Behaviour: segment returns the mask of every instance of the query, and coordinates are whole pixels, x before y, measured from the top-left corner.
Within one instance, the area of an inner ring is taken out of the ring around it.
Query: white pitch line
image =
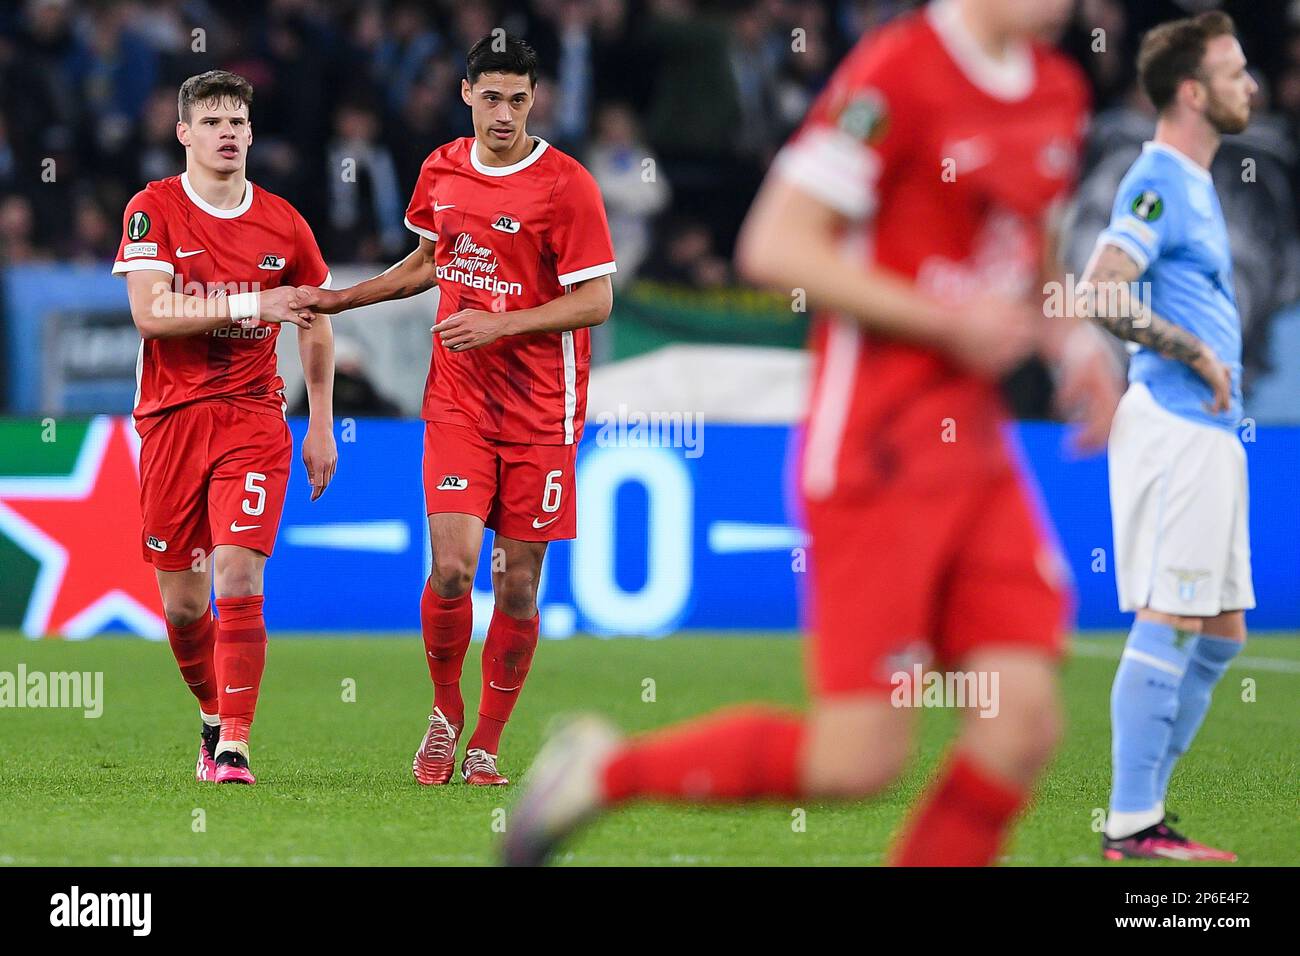
[[[1300,674],[1300,661],[1285,659],[1248,656],[1240,656],[1232,661],[1232,667],[1292,674]],[[1120,650],[1092,643],[1086,638],[1072,641],[1072,651],[1074,655],[1086,657],[1119,659]]]

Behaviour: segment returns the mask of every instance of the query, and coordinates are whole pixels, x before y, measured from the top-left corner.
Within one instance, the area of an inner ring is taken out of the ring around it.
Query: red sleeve
[[[1092,95],[1091,88],[1083,71],[1075,62],[1052,50],[1051,54],[1064,72],[1069,92],[1065,102],[1073,106],[1077,121],[1076,135],[1071,144],[1075,154],[1074,174],[1070,182],[1070,193],[1076,188],[1084,144],[1086,139],[1092,114]]]
[[[324,260],[309,224],[295,209],[293,213],[295,224],[296,241],[292,282],[286,284],[330,288],[332,277],[330,270]]]
[[[123,217],[122,237],[111,274],[120,275],[141,270],[155,270],[175,275],[175,266],[163,212],[163,205],[155,191],[146,189],[137,193],[128,204]]]
[[[560,285],[567,286],[616,272],[616,263],[602,196],[594,179],[586,169],[575,162],[567,182],[556,193],[557,202],[553,216],[550,243],[556,259],[556,271]]]
[[[434,178],[433,170],[436,152],[427,158],[421,168],[404,220],[406,227],[423,238],[436,242],[438,237],[434,222],[433,196]]]
[[[875,211],[880,183],[908,159],[912,145],[909,131],[914,126],[907,101],[909,65],[916,58],[906,52],[906,34],[887,29],[880,34],[866,38],[842,63],[812,107],[800,129],[778,155],[773,166],[780,176],[853,221],[870,217]]]
[[[1038,53],[1035,68],[1042,82],[1050,82],[1051,101],[1058,105],[1059,115],[1072,117],[1077,123],[1069,140],[1063,144],[1051,143],[1052,162],[1068,166],[1068,175],[1064,178],[1058,191],[1049,204],[1044,215],[1044,224],[1054,243],[1059,241],[1068,206],[1077,191],[1084,145],[1091,116],[1092,95],[1086,76],[1073,61],[1044,43],[1036,47]],[[1056,155],[1057,149],[1068,150],[1068,154]]]

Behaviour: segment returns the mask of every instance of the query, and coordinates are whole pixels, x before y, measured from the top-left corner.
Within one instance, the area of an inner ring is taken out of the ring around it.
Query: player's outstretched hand
[[[311,501],[315,501],[322,495],[332,479],[336,470],[338,457],[336,444],[331,428],[327,425],[321,425],[311,422],[303,442],[302,457],[312,488]]]
[[[1071,438],[1071,446],[1080,453],[1091,454],[1103,450],[1106,446],[1113,417],[1125,387],[1120,365],[1101,332],[1095,326],[1085,322],[1072,330],[1067,340],[1057,369],[1055,403],[1065,417],[1079,426]]]
[[[950,354],[961,364],[990,378],[997,378],[1012,370],[1034,351],[1042,321],[1041,311],[1027,303],[996,296],[982,296],[970,302],[952,324],[951,333],[943,343]]]
[[[268,323],[291,323],[305,329],[311,329],[314,316],[310,310],[294,306],[292,302],[297,290],[289,285],[260,292],[259,301],[258,320]]]
[[[506,334],[505,314],[467,308],[457,312],[433,326],[432,331],[438,334],[443,345],[450,351],[459,352],[483,347],[494,342]]]
[[[299,310],[308,310],[328,314],[335,314],[342,310],[342,297],[339,292],[310,286],[297,286],[290,301],[290,307]]]
[[[1200,356],[1189,365],[1211,387],[1213,394],[1212,402],[1205,403],[1206,409],[1212,414],[1229,411],[1232,403],[1232,382],[1230,369],[1215,354],[1208,346],[1203,345]]]

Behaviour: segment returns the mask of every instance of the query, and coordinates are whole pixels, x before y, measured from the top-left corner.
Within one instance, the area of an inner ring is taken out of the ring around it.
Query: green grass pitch
[[[253,744],[256,788],[202,786],[191,779],[197,736],[196,706],[180,681],[166,644],[122,639],[35,642],[0,633],[0,671],[103,671],[105,704],[98,720],[64,709],[0,709],[0,865],[449,865],[490,863],[513,789],[419,788],[409,775],[411,756],[424,730],[430,689],[418,636],[321,639],[273,636]],[[553,716],[580,710],[604,712],[629,731],[656,727],[733,702],[758,699],[799,706],[804,700],[801,642],[783,637],[698,635],[658,641],[577,639],[542,642],[518,711],[503,741],[502,768],[518,779]],[[1169,803],[1191,836],[1236,850],[1245,864],[1295,865],[1300,858],[1295,785],[1300,719],[1300,641],[1293,635],[1256,637],[1219,687],[1206,727],[1175,775]],[[955,719],[951,711],[924,713],[915,766],[894,789],[875,801],[845,804],[807,802],[801,833],[794,804],[716,807],[638,805],[603,819],[574,842],[559,863],[596,865],[847,865],[879,863],[902,814],[935,766]],[[1069,725],[1067,739],[1002,861],[1014,865],[1098,865],[1095,814],[1106,802],[1109,773],[1108,695],[1120,641],[1084,638],[1063,671]],[[465,690],[471,713],[478,686],[477,643],[466,661]],[[646,678],[654,679],[654,702],[642,701]],[[355,681],[355,702],[344,700],[347,680]]]

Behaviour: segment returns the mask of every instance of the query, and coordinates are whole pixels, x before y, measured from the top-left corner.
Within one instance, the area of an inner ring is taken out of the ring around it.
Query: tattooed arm
[[[1227,410],[1232,402],[1231,372],[1206,344],[1186,330],[1156,315],[1133,294],[1133,284],[1143,272],[1137,262],[1118,246],[1103,242],[1094,253],[1076,291],[1076,314],[1090,319],[1119,339],[1136,343],[1189,366],[1209,385],[1213,393],[1213,402],[1206,406],[1212,413]]]

